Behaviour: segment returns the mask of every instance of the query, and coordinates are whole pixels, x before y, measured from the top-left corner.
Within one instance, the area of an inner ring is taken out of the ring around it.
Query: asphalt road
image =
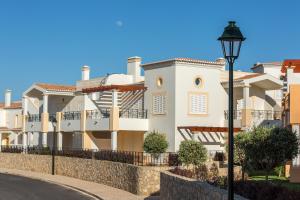
[[[4,174],[0,174],[0,200],[94,200],[94,198],[90,197],[79,192],[65,187],[45,182],[28,178],[11,175]]]

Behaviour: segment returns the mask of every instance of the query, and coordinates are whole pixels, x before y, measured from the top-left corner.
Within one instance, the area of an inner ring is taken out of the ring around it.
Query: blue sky
[[[208,0],[185,0],[179,1],[171,0],[42,0],[0,0],[0,94],[7,88],[12,89],[15,100],[21,97],[22,92],[35,82],[43,82],[67,84],[74,84],[81,76],[80,67],[85,64],[91,66],[93,77],[108,73],[125,72],[127,56],[141,56],[144,62],[152,61],[177,57],[187,57],[212,60],[222,56],[220,45],[216,40],[229,20],[236,20],[242,31],[247,39],[242,47],[241,54],[236,67],[243,70],[248,70],[256,62],[280,61],[287,58],[300,58],[300,28],[299,24],[300,14],[299,10],[300,4],[298,0],[264,0]],[[0,95],[0,101],[3,100],[3,95]]]

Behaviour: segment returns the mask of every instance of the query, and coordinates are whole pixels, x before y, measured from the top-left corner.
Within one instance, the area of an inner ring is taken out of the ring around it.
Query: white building
[[[52,145],[53,131],[57,132],[57,143],[59,148],[68,147],[74,148],[107,149],[133,151],[143,151],[143,141],[146,132],[157,131],[165,134],[169,143],[169,151],[177,151],[181,141],[192,139],[202,142],[212,154],[216,151],[223,151],[226,140],[227,123],[227,103],[228,73],[225,69],[225,59],[218,59],[214,61],[208,61],[184,58],[177,58],[163,61],[141,64],[141,57],[130,57],[127,64],[127,74],[113,74],[98,78],[90,79],[90,68],[85,65],[82,69],[82,80],[77,81],[76,85],[72,86],[38,83],[34,84],[23,93],[24,125],[23,129],[24,145]],[[234,76],[234,91],[235,123],[236,131],[256,125],[267,124],[278,124],[280,113],[277,117],[278,105],[271,103],[267,92],[281,89],[283,83],[271,73],[255,73],[235,71]],[[144,76],[140,75],[143,68]]]
[[[22,105],[21,101],[19,102],[12,102],[12,91],[10,90],[6,90],[5,93],[5,101],[4,103],[0,103],[0,144],[3,145],[18,145],[22,143],[21,136],[22,138]]]
[[[297,135],[299,142],[300,140],[300,107],[299,103],[300,97],[300,60],[285,60],[283,63],[281,73],[282,71],[282,77],[284,81],[284,88],[285,92],[283,102],[283,120],[284,126],[289,128],[294,131]],[[290,175],[290,181],[300,183],[300,151],[298,155],[291,164]]]

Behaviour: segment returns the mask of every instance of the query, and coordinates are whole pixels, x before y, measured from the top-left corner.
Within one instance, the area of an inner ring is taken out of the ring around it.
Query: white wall
[[[175,134],[176,130],[175,121],[175,66],[171,66],[167,67],[149,70],[145,70],[145,86],[147,87],[147,91],[145,93],[145,107],[148,111],[149,125],[149,131],[158,131],[165,134],[169,143],[169,151],[174,151],[175,147]],[[155,93],[166,93],[166,100],[167,104],[166,109],[167,113],[164,115],[154,115],[152,112],[152,95]],[[156,83],[159,76],[163,79],[163,84],[161,87],[157,87]]]
[[[223,127],[224,123],[224,110],[227,110],[227,96],[226,92],[220,82],[222,72],[214,66],[205,66],[189,64],[176,64],[176,71],[175,98],[176,100],[175,105],[176,111],[175,116],[175,125],[176,129],[175,136],[175,150],[178,150],[180,144],[185,138],[183,137],[189,137],[188,135],[182,136],[177,130],[177,126],[202,126]],[[208,97],[208,111],[207,115],[189,115],[189,92],[203,93],[207,93]],[[216,135],[208,133],[203,133],[207,136],[208,142],[214,139],[218,142],[221,142]],[[221,150],[219,145],[212,144],[205,147],[209,150]],[[195,85],[195,77],[201,77],[203,84],[200,88]],[[204,139],[200,133],[198,139]]]

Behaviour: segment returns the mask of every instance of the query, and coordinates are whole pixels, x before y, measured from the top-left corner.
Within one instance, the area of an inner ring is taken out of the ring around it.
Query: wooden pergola
[[[214,127],[198,126],[180,126],[176,128],[180,131],[181,130],[189,130],[192,134],[196,134],[196,132],[228,132],[228,127]],[[241,130],[241,128],[234,128],[234,132],[240,132]]]
[[[83,93],[91,93],[96,92],[107,91],[116,90],[120,92],[125,92],[134,91],[145,90],[148,88],[141,84],[136,84],[134,85],[106,85],[90,88],[81,89]]]

